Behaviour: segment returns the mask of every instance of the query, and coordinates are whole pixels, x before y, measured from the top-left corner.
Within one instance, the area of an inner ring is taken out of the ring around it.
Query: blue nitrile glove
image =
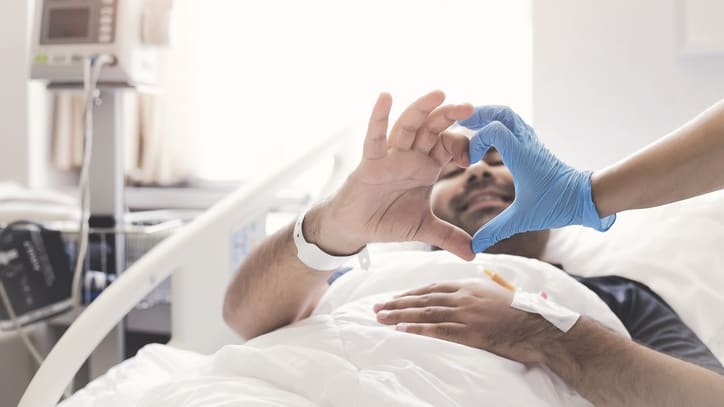
[[[481,227],[473,236],[472,247],[473,252],[482,252],[499,241],[518,233],[574,225],[584,225],[602,231],[608,230],[615,220],[615,215],[600,219],[591,194],[591,172],[577,170],[567,165],[550,152],[537,138],[533,129],[508,107],[502,106],[479,106],[470,118],[458,123],[462,126],[478,131],[470,141],[469,150],[471,164],[480,161],[492,145],[500,152],[506,166],[510,169],[514,177],[515,197],[514,202],[495,218]]]

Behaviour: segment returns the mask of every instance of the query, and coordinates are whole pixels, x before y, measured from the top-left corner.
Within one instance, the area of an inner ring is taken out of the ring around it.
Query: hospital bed
[[[171,307],[171,335],[170,346],[202,353],[214,352],[223,344],[237,343],[241,340],[223,323],[221,311],[225,290],[240,259],[263,237],[266,214],[283,206],[301,209],[304,202],[279,196],[298,176],[314,166],[333,160],[330,175],[317,193],[322,196],[337,186],[349,170],[351,144],[350,132],[345,130],[314,145],[299,154],[296,160],[286,163],[268,163],[269,171],[262,173],[157,246],[130,267],[79,316],[51,351],[29,385],[21,402],[20,407],[55,406],[72,376],[111,329],[140,301],[170,275],[172,284]]]
[[[203,354],[211,354],[224,345],[241,341],[222,323],[221,312],[224,291],[233,271],[230,237],[238,230],[254,229],[276,203],[275,198],[280,186],[310,164],[330,154],[335,156],[335,174],[340,177],[344,172],[346,137],[337,137],[315,148],[288,166],[243,188],[154,249],[131,268],[109,289],[101,295],[73,325],[52,351],[26,391],[21,407],[39,407],[55,405],[70,377],[102,338],[138,301],[167,276],[172,275],[172,338],[168,347],[147,349],[146,354],[170,370],[183,367]],[[614,229],[604,234],[587,229],[574,227],[554,231],[544,257],[551,263],[560,264],[570,273],[588,276],[616,274],[643,282],[651,287],[664,298],[720,359],[724,358],[724,321],[715,312],[724,308],[724,249],[724,191],[664,207],[621,214]],[[505,275],[506,268],[531,268],[528,284],[542,284],[548,293],[572,291],[565,278],[553,276],[558,270],[542,263],[501,256],[482,256],[484,261],[496,265],[496,270]],[[497,358],[484,360],[493,368],[525,378],[530,387],[566,389],[563,384],[546,382],[553,379],[539,377]],[[421,263],[414,273],[400,276],[393,284],[407,288],[426,282]],[[449,357],[460,363],[478,356],[452,343]],[[345,283],[359,295],[375,287],[374,277],[371,282],[360,280]],[[246,350],[226,347],[216,356],[215,365],[233,357],[233,352]],[[320,355],[310,366],[323,374],[325,367],[324,357]],[[265,364],[221,366],[225,369],[261,369]],[[421,261],[413,253],[392,256],[397,260]],[[414,385],[415,391],[425,393],[432,383]],[[276,365],[277,371],[265,372],[271,376],[284,376],[285,370]],[[289,341],[303,341],[301,334],[284,336]],[[559,393],[550,397],[559,404],[567,404]],[[387,356],[405,352],[405,346],[398,346]],[[338,177],[329,181],[327,191],[340,181]],[[350,308],[343,311],[348,316],[360,311]],[[331,377],[344,377],[343,370],[335,371]],[[305,323],[290,329],[304,332]],[[437,261],[446,262],[445,253],[439,253]],[[135,364],[130,373],[142,372]],[[516,280],[517,285],[525,287],[526,281]],[[130,376],[128,371],[118,374],[112,376]],[[459,265],[461,275],[467,272]],[[589,298],[591,305],[598,300]],[[292,382],[301,378],[293,375]],[[250,387],[242,391],[254,392]],[[196,352],[184,354],[184,350]]]

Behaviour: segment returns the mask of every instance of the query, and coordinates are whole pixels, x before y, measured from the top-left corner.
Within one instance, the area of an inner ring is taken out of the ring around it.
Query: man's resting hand
[[[498,355],[524,363],[541,363],[544,359],[544,343],[551,339],[563,335],[555,327],[540,316],[511,308],[512,293],[489,281],[470,280],[436,283],[404,293],[385,303],[375,305],[378,321],[384,324],[396,325],[398,330],[442,339],[489,351]]]
[[[390,325],[394,324],[403,331],[456,342],[485,350],[524,363],[539,363],[549,368],[581,394],[597,406],[643,405],[668,406],[694,405],[701,406],[720,406],[724,395],[724,377],[703,368],[651,350],[624,337],[589,318],[583,316],[566,334],[560,331],[542,317],[510,307],[512,294],[494,283],[485,281],[461,281],[438,283],[408,292],[374,308],[379,322]]]

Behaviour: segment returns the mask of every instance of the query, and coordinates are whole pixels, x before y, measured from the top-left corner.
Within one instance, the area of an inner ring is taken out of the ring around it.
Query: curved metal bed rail
[[[342,162],[348,160],[350,137],[347,130],[327,139],[287,165],[242,187],[151,250],[128,269],[79,316],[55,345],[29,384],[18,407],[48,407],[56,405],[73,375],[110,330],[143,298],[162,281],[185,267],[184,262],[193,252],[198,257],[204,254],[195,252],[197,239],[203,239],[206,229],[214,231],[215,225],[228,224],[226,218],[247,219],[263,213],[266,205],[273,200],[278,190],[304,170],[324,158],[333,155],[335,159],[334,177],[339,179]],[[180,316],[172,316],[172,324]]]

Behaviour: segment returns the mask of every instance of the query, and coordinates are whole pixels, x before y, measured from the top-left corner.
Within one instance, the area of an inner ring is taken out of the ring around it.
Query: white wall
[[[0,54],[2,58],[0,65],[0,181],[12,180],[23,183],[27,183],[30,177],[29,152],[30,147],[27,135],[27,94],[28,60],[26,47],[28,20],[26,1],[0,1]]]
[[[531,0],[347,0],[279,0],[256,2],[232,0],[181,0],[176,2],[177,63],[169,81],[178,85],[167,91],[172,105],[171,120],[163,127],[177,129],[174,136],[197,144],[189,149],[198,164],[198,176],[210,179],[229,179],[257,177],[271,158],[282,160],[293,158],[302,145],[317,142],[342,128],[352,128],[361,143],[370,111],[378,92],[390,91],[394,100],[391,117],[396,118],[414,99],[435,88],[445,90],[449,102],[469,102],[477,104],[508,104],[529,119],[531,100]]]
[[[447,92],[449,102],[469,101],[476,104],[509,104],[528,119],[531,111],[531,61],[530,0],[499,1],[495,0],[372,0],[349,2],[330,0],[306,1],[302,7],[294,0],[249,3],[232,0],[176,0],[177,14],[185,23],[176,37],[180,58],[169,81],[179,85],[168,91],[169,99],[184,101],[173,105],[171,119],[163,126],[173,134],[174,145],[186,145],[188,158],[198,162],[198,176],[213,179],[235,179],[254,175],[270,155],[282,160],[294,155],[299,143],[314,142],[343,127],[351,127],[363,134],[370,108],[378,91],[387,90],[394,94],[393,118],[414,98],[431,89],[440,88]],[[37,187],[50,187],[68,183],[72,175],[57,172],[49,163],[51,146],[48,133],[49,103],[42,83],[27,85],[28,65],[26,38],[34,1],[11,0],[0,3],[0,51],[3,58],[0,74],[0,181],[11,179]]]
[[[617,160],[674,129],[716,101],[724,97],[724,55],[685,57],[679,54],[680,38],[681,0],[535,0],[533,5],[533,118],[538,134],[553,151],[571,164],[581,168],[597,169]]]

